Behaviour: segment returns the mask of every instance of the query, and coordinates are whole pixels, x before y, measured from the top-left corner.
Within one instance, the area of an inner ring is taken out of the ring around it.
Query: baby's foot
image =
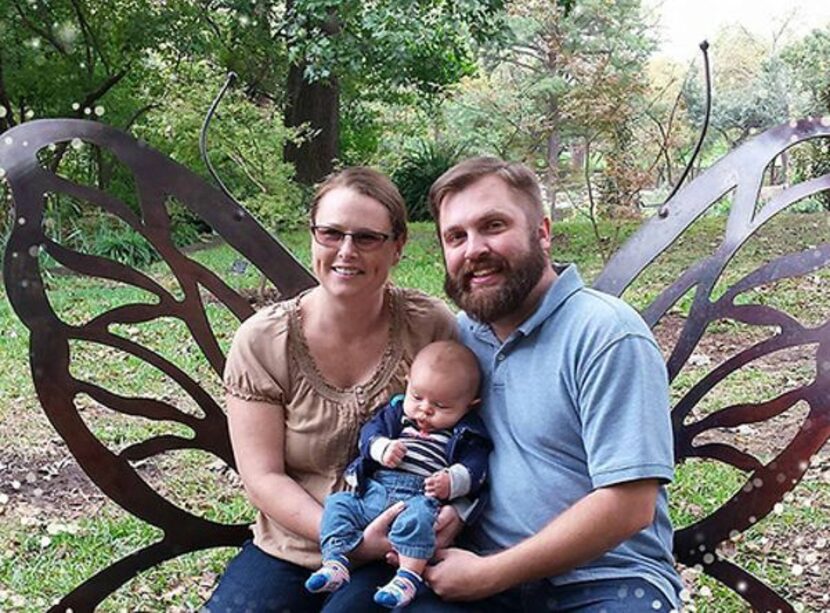
[[[311,575],[305,583],[305,588],[312,593],[325,592],[334,592],[350,580],[350,575],[348,567],[344,562],[334,559],[324,561],[323,566]]]
[[[391,609],[398,607],[404,607],[411,603],[417,595],[423,583],[421,577],[415,573],[404,569],[400,569],[391,581],[377,591],[374,597],[374,601],[378,604]]]

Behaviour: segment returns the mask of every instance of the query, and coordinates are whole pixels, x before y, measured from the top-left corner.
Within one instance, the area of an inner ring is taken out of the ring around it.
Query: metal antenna
[[[668,213],[667,203],[673,198],[684,182],[690,171],[701,149],[710,121],[712,98],[710,66],[708,55],[708,41],[704,40],[699,46],[703,54],[704,64],[704,70],[706,86],[706,109],[703,126],[695,148],[681,176],[657,213],[661,217],[666,217]]]
[[[217,174],[210,161],[207,152],[207,134],[210,123],[218,106],[227,90],[237,78],[237,74],[231,70],[228,74],[225,82],[210,106],[202,125],[199,138],[199,147],[202,159],[212,177],[216,182],[223,193],[235,203],[240,204],[227,188]]]

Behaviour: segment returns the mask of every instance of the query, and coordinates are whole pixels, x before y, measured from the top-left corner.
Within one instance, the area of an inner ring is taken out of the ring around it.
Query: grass
[[[72,496],[35,496],[32,491],[57,487],[45,481],[51,466],[67,454],[37,404],[27,361],[28,332],[16,318],[7,300],[0,300],[0,424],[0,475],[7,477],[0,491],[0,571],[0,610],[40,611],[88,577],[115,560],[158,539],[158,530],[137,520],[86,487],[88,499],[79,514],[62,504]],[[800,483],[783,507],[724,548],[722,554],[743,564],[779,590],[801,599],[811,578],[793,573],[802,549],[788,546],[830,524],[830,487],[820,476]],[[254,516],[236,479],[211,457],[201,452],[181,451],[147,461],[139,474],[173,501],[203,517],[226,522],[247,522]],[[232,552],[218,550],[187,555],[140,575],[105,602],[101,610],[191,610],[198,607]],[[120,393],[164,400],[187,413],[199,413],[199,408],[168,378],[141,361],[117,350],[89,343],[72,342],[72,374]],[[676,482],[669,488],[675,525],[684,527],[719,506],[741,486],[746,474],[722,464],[694,460],[678,466]],[[156,296],[116,282],[49,274],[46,285],[50,303],[67,323],[79,324],[116,305],[157,302]],[[694,419],[730,404],[773,397],[783,389],[815,378],[815,362],[783,359],[738,372],[715,388],[693,415]],[[760,235],[744,246],[727,268],[716,294],[773,255],[789,251],[795,244],[812,245],[830,240],[826,214],[776,217]],[[110,331],[151,348],[186,372],[216,398],[220,395],[220,382],[180,320],[164,319],[145,324],[111,326]],[[642,308],[696,258],[710,254],[723,231],[723,217],[705,216],[624,294],[635,307]],[[740,298],[776,306],[807,323],[825,322],[830,308],[830,282],[826,268],[798,281],[784,281]],[[84,396],[78,398],[82,418],[103,443],[116,452],[131,444],[159,434],[191,435],[182,424],[118,416]],[[393,275],[396,283],[442,296],[443,268],[434,230],[430,224],[413,224],[405,256]],[[576,261],[589,283],[603,267],[590,224],[574,220],[555,225],[553,253],[558,261]],[[224,245],[191,254],[239,291],[258,288],[261,277],[253,267],[239,265],[245,258]],[[727,613],[747,610],[741,598],[691,569],[686,572],[693,598],[688,610]],[[751,331],[732,321],[715,322],[696,352],[711,353],[720,345],[745,343],[771,331]],[[206,296],[206,311],[222,350],[227,350],[237,321],[222,305]],[[675,401],[715,365],[703,362],[685,367],[673,385]],[[280,239],[305,264],[310,256],[306,231],[281,234]],[[180,294],[167,267],[159,262],[145,271],[175,296]],[[692,298],[685,296],[670,312],[681,319],[687,315]],[[634,223],[622,228],[623,236],[635,231]],[[818,610],[817,604],[803,607],[803,611]],[[827,581],[827,568],[819,580]]]

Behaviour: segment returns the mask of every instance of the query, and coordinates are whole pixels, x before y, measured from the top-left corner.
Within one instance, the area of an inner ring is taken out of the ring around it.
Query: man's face
[[[461,191],[446,197],[440,205],[439,222],[446,267],[445,290],[457,305],[475,319],[488,323],[496,323],[521,311],[529,294],[536,286],[549,264],[548,255],[550,244],[549,222],[545,219],[535,225],[530,223],[528,217],[533,216],[531,206],[523,200],[524,196],[511,188],[497,176],[487,176]]]

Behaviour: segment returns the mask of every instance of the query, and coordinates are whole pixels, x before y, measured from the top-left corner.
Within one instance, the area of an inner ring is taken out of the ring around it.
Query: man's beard
[[[512,263],[495,253],[488,253],[474,261],[467,261],[457,275],[451,277],[449,273],[445,273],[444,290],[455,304],[473,318],[484,323],[490,323],[503,318],[518,310],[540,279],[549,263],[547,254],[536,241],[530,239],[528,249],[521,257]],[[471,289],[470,282],[474,270],[494,268],[506,279],[500,286]]]

